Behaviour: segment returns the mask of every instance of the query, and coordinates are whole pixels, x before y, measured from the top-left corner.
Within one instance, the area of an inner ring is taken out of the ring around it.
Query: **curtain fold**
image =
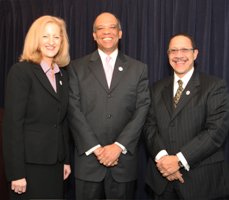
[[[92,28],[94,19],[99,13],[107,11],[115,14],[120,20],[122,24],[123,36],[120,42],[120,49],[125,53],[148,64],[150,84],[170,74],[171,72],[168,62],[167,55],[167,47],[170,36],[179,32],[185,32],[192,35],[196,42],[199,52],[197,63],[199,70],[214,75],[221,77],[227,81],[229,86],[229,0],[108,0],[5,0],[0,0],[0,103],[0,107],[4,107],[4,93],[7,74],[13,63],[17,62],[22,50],[25,36],[31,24],[34,20],[42,15],[54,15],[62,18],[66,21],[70,44],[70,53],[72,59],[78,58],[87,54],[95,50],[96,46],[92,36]],[[144,190],[143,181],[145,167],[140,166],[138,188],[136,196],[140,199],[147,197]],[[141,147],[140,156],[145,164],[145,153]],[[228,143],[227,149],[229,149]]]
[[[229,4],[228,0],[138,0],[55,0],[0,0],[0,42],[1,46],[0,53],[0,76],[1,80],[0,91],[0,106],[4,107],[4,95],[5,81],[8,71],[12,64],[16,62],[22,51],[25,34],[33,21],[40,16],[47,14],[58,16],[62,18],[66,21],[71,47],[70,51],[72,59],[80,57],[92,51],[96,48],[92,35],[92,27],[94,19],[100,12],[108,11],[113,13],[120,18],[122,25],[123,33],[123,37],[120,43],[121,50],[129,55],[138,59],[148,64],[151,83],[171,73],[166,54],[168,40],[172,34],[180,32],[186,32],[192,35],[195,39],[200,52],[197,62],[199,69],[202,71],[220,76],[229,82],[228,68],[229,62]]]

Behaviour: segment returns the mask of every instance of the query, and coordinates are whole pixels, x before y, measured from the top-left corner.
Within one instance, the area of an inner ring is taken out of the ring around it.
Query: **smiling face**
[[[60,48],[61,42],[62,41],[61,37],[61,33],[60,28],[57,24],[53,23],[47,23],[45,26],[43,31],[39,40],[39,48],[42,56],[42,60],[44,60],[51,65],[54,58],[57,54]]]
[[[118,48],[118,42],[122,35],[122,31],[120,29],[119,24],[117,18],[113,15],[109,13],[103,13],[97,17],[94,23],[94,30],[93,35],[94,39],[97,43],[98,44],[98,48],[102,50],[105,53],[109,55],[110,54],[116,49]]]
[[[184,76],[188,71],[194,67],[194,62],[196,59],[198,54],[198,50],[193,48],[191,40],[187,37],[182,35],[178,35],[171,39],[169,45],[168,54],[169,62],[175,72],[180,78]]]

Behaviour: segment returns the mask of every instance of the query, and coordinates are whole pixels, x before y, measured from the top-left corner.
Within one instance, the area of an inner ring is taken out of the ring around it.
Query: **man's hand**
[[[26,189],[27,183],[25,178],[20,179],[11,181],[11,189],[16,193],[21,194],[26,192]]]
[[[178,161],[179,161],[177,156],[171,155],[167,155],[169,156],[164,156],[160,159],[158,160],[156,165],[158,169],[164,177],[166,177],[172,174],[173,174],[178,171],[180,167],[179,168]]]
[[[107,145],[101,148],[103,149],[98,151],[100,152],[96,152],[95,151],[95,155],[97,153],[97,158],[101,164],[106,165],[104,166],[109,167],[114,166],[118,164],[118,159],[122,151],[122,150],[119,146],[115,144],[110,144],[112,145]]]
[[[99,147],[95,149],[93,153],[94,153],[98,160],[99,160],[99,156],[101,156],[101,154],[102,154],[104,150],[103,147]]]
[[[179,172],[181,171],[178,171],[166,177],[169,181],[179,180],[181,183],[184,183],[184,180],[181,173]]]

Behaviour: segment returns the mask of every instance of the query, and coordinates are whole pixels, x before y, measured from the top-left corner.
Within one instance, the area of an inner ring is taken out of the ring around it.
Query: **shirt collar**
[[[118,49],[115,49],[109,56],[110,56],[112,61],[115,61],[117,57],[118,53]],[[102,60],[106,60],[106,58],[108,55],[103,52],[102,50],[98,49],[98,52]]]
[[[43,59],[40,64],[42,69],[43,69],[43,70],[45,74],[49,72],[51,68],[47,63],[47,61],[46,63]],[[55,63],[53,64],[54,68],[53,69],[55,74],[59,72],[60,72],[60,70],[57,64]]]
[[[174,84],[177,83],[178,80],[182,80],[183,84],[183,88],[185,88],[189,81],[194,71],[194,67],[192,67],[192,69],[187,72],[182,78],[178,77],[176,73],[174,71]]]

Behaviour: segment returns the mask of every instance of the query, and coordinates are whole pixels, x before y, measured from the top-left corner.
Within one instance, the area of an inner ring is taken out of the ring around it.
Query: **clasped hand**
[[[118,164],[118,159],[122,151],[122,150],[119,146],[115,144],[110,144],[112,145],[105,145],[107,146],[97,148],[94,152],[95,155],[100,163],[107,167],[112,167]]]
[[[158,169],[162,175],[164,177],[165,177],[170,181],[178,180],[182,183],[184,183],[184,178],[183,180],[182,175],[179,170],[178,160],[177,156],[170,155],[172,156],[164,156],[160,159],[155,162],[157,163],[156,165]]]
[[[21,194],[27,191],[26,190],[27,183],[25,178],[23,178],[21,179],[11,181],[11,189],[16,193]]]

